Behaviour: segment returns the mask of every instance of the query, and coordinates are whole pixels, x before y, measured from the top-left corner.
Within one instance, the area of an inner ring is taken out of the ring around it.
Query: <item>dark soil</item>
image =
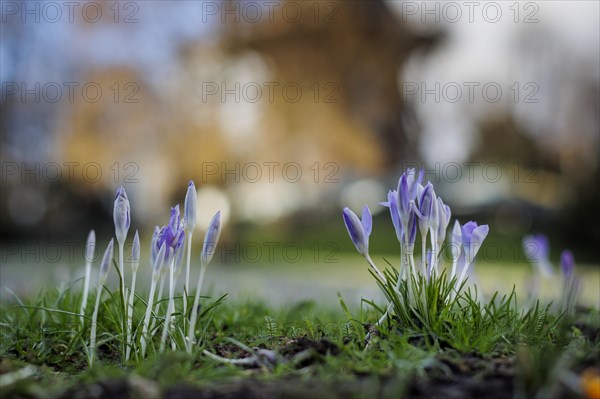
[[[428,398],[460,399],[481,398],[492,399],[509,398],[513,396],[514,389],[515,361],[514,357],[484,357],[473,354],[460,354],[453,352],[443,352],[438,359],[442,366],[427,373],[427,377],[415,378],[409,381],[399,381],[394,377],[360,375],[356,380],[346,381],[318,380],[318,376],[313,376],[310,381],[300,377],[283,377],[275,381],[264,381],[253,377],[202,387],[185,384],[174,385],[166,389],[159,389],[154,382],[137,377],[128,379],[108,380],[74,388],[61,395],[60,399],[94,398],[103,399],[145,398],[186,399],[190,398],[211,399],[232,399],[236,398],[255,399],[278,398],[292,399],[299,398],[393,398],[404,392],[407,398],[423,399]],[[279,352],[283,361],[292,362],[300,355],[302,360],[293,366],[299,369],[322,362],[324,356],[339,354],[341,350],[336,344],[326,339],[314,340],[307,338],[290,339],[280,338],[281,345]],[[215,347],[215,353],[225,358],[243,358],[249,356],[234,345],[227,344]]]

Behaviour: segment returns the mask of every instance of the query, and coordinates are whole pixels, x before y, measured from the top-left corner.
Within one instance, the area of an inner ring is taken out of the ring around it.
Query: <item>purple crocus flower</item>
[[[569,277],[573,275],[575,264],[574,257],[571,251],[569,250],[564,250],[561,254],[561,267],[563,275],[568,278]]]
[[[131,220],[130,219],[130,206],[128,198],[124,188],[120,186],[117,191],[114,203],[114,209],[113,214],[115,229],[116,236],[117,240],[121,245],[125,242],[128,230],[129,230]]]
[[[542,234],[538,234],[534,235],[528,235],[523,238],[523,248],[525,255],[531,263],[536,264],[540,271],[544,276],[548,277],[553,275],[553,269],[549,259],[549,243],[547,237]]]
[[[473,262],[479,250],[489,231],[488,225],[483,225],[479,226],[476,222],[470,221],[466,223],[461,227],[457,220],[453,230],[453,260],[452,277],[456,276],[458,263],[461,265],[461,271],[457,283],[459,287],[463,281],[470,266]]]
[[[157,253],[164,242],[166,248],[164,258],[163,265],[169,265],[174,258],[183,247],[184,237],[185,236],[184,225],[180,220],[179,206],[177,205],[171,209],[171,214],[169,223],[161,228],[158,234],[155,244],[155,250]]]
[[[461,239],[467,264],[468,265],[472,263],[474,259],[489,231],[488,225],[478,226],[477,222],[469,221],[462,226],[461,231]]]
[[[363,209],[362,218],[362,222],[354,212],[347,207],[343,211],[343,219],[351,239],[359,253],[364,256],[368,256],[368,250],[369,238],[372,228],[372,218],[370,210],[366,204]]]

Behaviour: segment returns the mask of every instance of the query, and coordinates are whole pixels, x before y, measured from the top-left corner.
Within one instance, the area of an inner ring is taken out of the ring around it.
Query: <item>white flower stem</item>
[[[421,234],[422,242],[422,246],[421,250],[422,254],[421,253],[422,260],[421,264],[422,264],[421,272],[425,275],[426,275],[428,271],[427,258],[426,248],[427,238],[427,232],[424,233],[426,234]],[[428,266],[431,267],[431,265]]]
[[[124,336],[124,346],[127,346],[127,342],[129,341],[127,328],[126,326],[127,304],[127,299],[125,287],[124,262],[124,242],[119,242],[119,276],[121,292],[121,296],[123,308],[123,326],[125,327],[123,332]]]
[[[369,254],[367,253],[365,256],[366,259],[370,266],[373,270],[385,284],[386,280],[386,279],[382,272],[379,270],[372,260]]]
[[[406,247],[405,254],[405,264],[409,267],[412,272],[407,277],[407,285],[409,301],[410,301],[409,306],[411,306],[414,302],[413,291],[413,277],[416,281],[417,277],[415,270],[414,260],[411,254]]]
[[[129,296],[128,306],[127,323],[127,330],[129,335],[129,339],[128,344],[126,350],[126,355],[125,360],[129,360],[131,352],[131,348],[134,341],[132,329],[132,321],[134,300],[136,281],[136,277],[137,271],[134,270],[132,273],[132,279],[131,292]]]
[[[100,300],[103,287],[103,283],[98,283],[98,290],[96,294],[96,299],[92,318],[91,327],[90,337],[89,360],[89,366],[91,367],[95,358],[96,348],[97,321],[98,312],[99,308]]]
[[[465,263],[464,265],[460,276],[457,282],[457,289],[461,287],[460,286],[462,283],[466,275],[467,269],[469,268],[470,264],[469,265],[465,259]]]
[[[160,302],[163,298],[164,285],[166,277],[166,274],[161,273],[161,277],[157,299],[157,302],[155,306],[154,312],[157,316],[158,315],[161,307],[161,303]],[[156,323],[156,319],[157,318],[153,319],[151,325],[150,330],[153,331]]]
[[[143,326],[141,340],[141,358],[145,357],[147,343],[148,337],[147,338],[150,319],[155,292],[157,283],[157,280],[153,278],[151,284],[149,296]]]
[[[190,270],[191,250],[192,236],[193,232],[190,232],[187,237],[186,256],[186,271],[184,284],[183,291],[184,289],[183,302],[183,313],[186,317],[187,315],[188,296],[189,290]],[[185,321],[185,316],[183,320]]]
[[[397,281],[395,287],[396,293],[399,293],[400,285],[401,285],[401,281],[405,272],[406,266],[405,264],[404,266],[403,247],[401,243],[400,248],[400,267],[398,272]],[[387,318],[393,307],[393,301],[390,300],[386,311],[378,321],[375,326],[381,325]]]
[[[126,298],[125,290],[124,273],[124,243],[120,242],[119,243],[119,262],[120,282],[120,286],[123,299],[124,298]],[[126,307],[126,303],[123,303],[123,308],[126,315],[127,310]]]
[[[164,323],[162,336],[160,345],[159,352],[163,352],[165,348],[166,340],[170,327],[170,322],[171,316],[173,312],[174,300],[174,260],[172,260],[169,266],[169,272],[170,276],[169,281],[169,299]]]
[[[86,260],[86,267],[82,297],[82,300],[80,310],[81,320],[82,326],[85,321],[84,315],[85,317],[85,312],[87,305],[89,291],[91,271],[91,261]]]
[[[458,259],[460,258],[460,254],[456,254],[455,250],[456,249],[452,248],[452,267],[451,274],[450,278],[453,279],[456,275],[457,263],[458,265]]]
[[[195,328],[198,316],[198,309],[201,290],[206,269],[207,269],[207,263],[202,262],[195,295],[190,321],[188,328],[188,339],[186,343],[187,348],[187,352],[191,354],[193,345],[195,342]]]
[[[437,232],[434,230],[432,230],[430,236],[430,244],[432,248],[432,252],[430,270],[430,275],[437,275],[438,273],[438,265],[437,258],[438,254],[437,251],[439,250],[437,244]]]

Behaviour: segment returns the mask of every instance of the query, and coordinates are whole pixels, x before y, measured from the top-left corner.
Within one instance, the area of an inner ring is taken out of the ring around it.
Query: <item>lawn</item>
[[[523,245],[531,266],[500,264],[476,265],[475,258],[488,233],[489,226],[455,221],[450,240],[445,241],[451,211],[434,193],[431,184],[422,187],[413,170],[402,175],[399,192],[390,191],[387,202],[400,248],[400,257],[372,256],[368,250],[373,218],[366,205],[360,218],[347,208],[342,212],[348,233],[361,258],[341,255],[338,262],[310,266],[258,265],[252,269],[235,266],[208,267],[214,257],[221,230],[220,213],[215,214],[205,234],[199,264],[191,261],[191,240],[195,217],[195,188],[190,181],[183,218],[177,206],[172,208],[169,224],[155,230],[150,244],[151,256],[140,270],[141,246],[137,230],[125,257],[124,250],[130,223],[129,200],[121,187],[115,200],[115,236],[105,248],[100,265],[94,265],[96,238],[92,230],[87,239],[84,277],[69,278],[56,285],[45,283],[37,294],[19,294],[5,286],[0,311],[0,392],[3,398],[108,398],[129,397],[152,398],[303,398],[307,397],[372,398],[577,398],[596,399],[600,397],[600,313],[597,300],[598,269],[577,267],[571,251],[562,251],[559,271],[550,263],[548,239],[540,235],[525,236]],[[453,254],[448,265],[444,260],[444,250]],[[296,272],[313,286],[300,284]],[[21,265],[21,276],[28,275],[27,265]],[[408,195],[413,186],[415,200]]]

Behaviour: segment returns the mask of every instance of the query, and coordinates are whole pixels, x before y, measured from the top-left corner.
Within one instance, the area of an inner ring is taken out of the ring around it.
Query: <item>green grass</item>
[[[240,395],[256,390],[267,396],[304,397],[371,397],[375,391],[383,397],[409,397],[416,392],[425,395],[442,394],[450,382],[476,395],[479,384],[485,391],[488,379],[501,380],[503,389],[533,398],[556,392],[578,395],[573,382],[584,368],[595,364],[600,354],[600,313],[596,310],[581,311],[573,317],[554,313],[552,306],[538,303],[524,308],[517,302],[515,293],[499,294],[484,302],[479,302],[474,292],[465,289],[453,295],[453,283],[443,275],[426,285],[422,279],[401,282],[399,290],[394,290],[396,273],[387,271],[388,283],[379,282],[394,309],[379,329],[374,325],[384,312],[385,304],[364,300],[359,307],[348,307],[341,296],[339,309],[327,309],[312,301],[277,309],[259,301],[231,302],[225,297],[204,297],[197,329],[199,340],[192,355],[186,354],[183,334],[174,334],[176,350],[158,354],[157,350],[164,320],[157,316],[156,333],[149,346],[149,358],[123,362],[122,305],[116,291],[104,290],[98,318],[98,342],[97,361],[88,368],[89,317],[82,322],[78,313],[81,297],[79,280],[64,289],[45,289],[35,298],[19,298],[15,295],[0,306],[0,394],[18,397],[72,397],[75,391],[83,395],[103,381],[110,381],[135,396],[146,397],[185,387],[219,393],[233,391]],[[173,331],[183,331],[189,316],[181,314],[182,298],[177,296]],[[136,297],[133,326],[138,330],[145,311],[145,294]],[[240,359],[247,364],[229,364]],[[507,366],[507,375],[497,372]]]

